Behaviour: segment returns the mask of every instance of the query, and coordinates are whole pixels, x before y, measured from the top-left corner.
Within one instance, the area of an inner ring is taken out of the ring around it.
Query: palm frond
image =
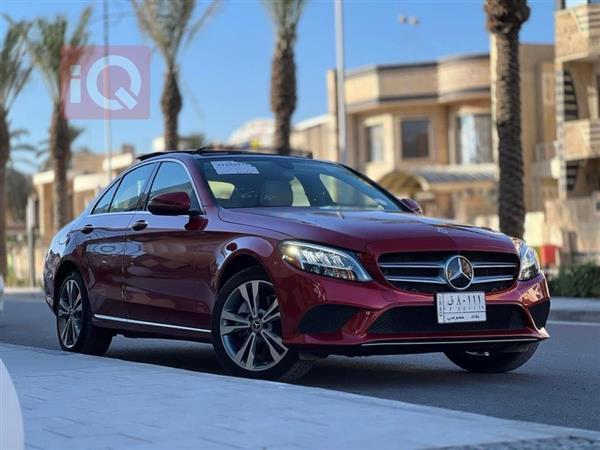
[[[9,111],[13,103],[27,82],[32,70],[32,66],[25,62],[25,35],[27,34],[28,26],[26,22],[15,22],[6,16],[10,24],[9,28],[5,36],[0,52],[0,80],[0,108],[5,111]]]
[[[276,30],[277,34],[289,36],[294,40],[296,33],[296,29],[307,1],[305,0],[263,0],[263,5],[270,15]]]
[[[221,0],[212,0],[206,8],[199,19],[193,24],[189,28],[187,35],[186,45],[189,45],[197,33],[205,26],[208,21],[218,10],[221,4]]]
[[[130,0],[137,18],[139,26],[143,33],[149,37],[163,56],[169,67],[175,67],[178,53],[183,40],[188,44],[214,13],[222,0],[212,0],[199,19],[192,24],[191,20],[196,6],[196,0]]]

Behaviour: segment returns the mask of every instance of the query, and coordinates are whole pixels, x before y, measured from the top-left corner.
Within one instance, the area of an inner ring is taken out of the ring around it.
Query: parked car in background
[[[59,341],[64,350],[99,355],[107,351],[113,336],[186,339],[212,343],[223,367],[233,375],[272,379],[294,379],[305,373],[315,361],[330,354],[359,355],[443,352],[457,365],[472,372],[505,372],[521,366],[534,354],[539,342],[549,337],[545,327],[550,303],[547,285],[534,251],[523,242],[493,231],[423,216],[416,201],[400,200],[354,170],[337,164],[302,158],[229,151],[207,150],[150,154],[113,181],[83,213],[54,236],[44,269],[45,299],[55,315]]]

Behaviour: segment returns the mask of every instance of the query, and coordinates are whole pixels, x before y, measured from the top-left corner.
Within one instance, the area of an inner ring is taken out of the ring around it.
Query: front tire
[[[464,351],[456,352],[446,352],[445,355],[456,365],[470,372],[477,373],[505,373],[517,369],[526,363],[534,354],[538,347],[538,343],[533,343],[524,352],[468,352]]]
[[[227,372],[236,376],[285,381],[292,381],[301,377],[312,367],[312,362],[300,359],[298,352],[284,345],[282,339],[281,315],[274,286],[261,268],[248,268],[232,277],[219,291],[212,316],[212,339],[218,360]]]
[[[77,272],[71,272],[63,281],[60,289],[56,307],[56,322],[58,338],[61,348],[66,351],[99,356],[103,355],[109,347],[112,339],[112,334],[92,325],[92,313],[86,288],[82,278]]]

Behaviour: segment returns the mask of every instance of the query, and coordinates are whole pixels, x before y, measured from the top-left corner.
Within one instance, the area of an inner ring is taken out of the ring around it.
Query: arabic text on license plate
[[[486,315],[485,292],[470,292],[458,293],[454,292],[452,293],[438,293],[436,298],[437,306],[437,319],[440,324],[450,323],[471,322],[481,322],[486,320]]]

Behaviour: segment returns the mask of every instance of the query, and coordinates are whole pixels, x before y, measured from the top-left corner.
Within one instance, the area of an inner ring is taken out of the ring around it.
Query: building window
[[[383,127],[380,125],[373,126],[366,126],[367,146],[367,162],[374,162],[383,160]]]
[[[492,141],[492,123],[490,114],[470,114],[457,117],[456,162],[459,164],[469,164],[488,163],[493,162]]]
[[[418,158],[429,158],[429,131],[430,123],[428,119],[411,119],[401,121],[401,142],[402,144],[401,151],[403,159]]]

